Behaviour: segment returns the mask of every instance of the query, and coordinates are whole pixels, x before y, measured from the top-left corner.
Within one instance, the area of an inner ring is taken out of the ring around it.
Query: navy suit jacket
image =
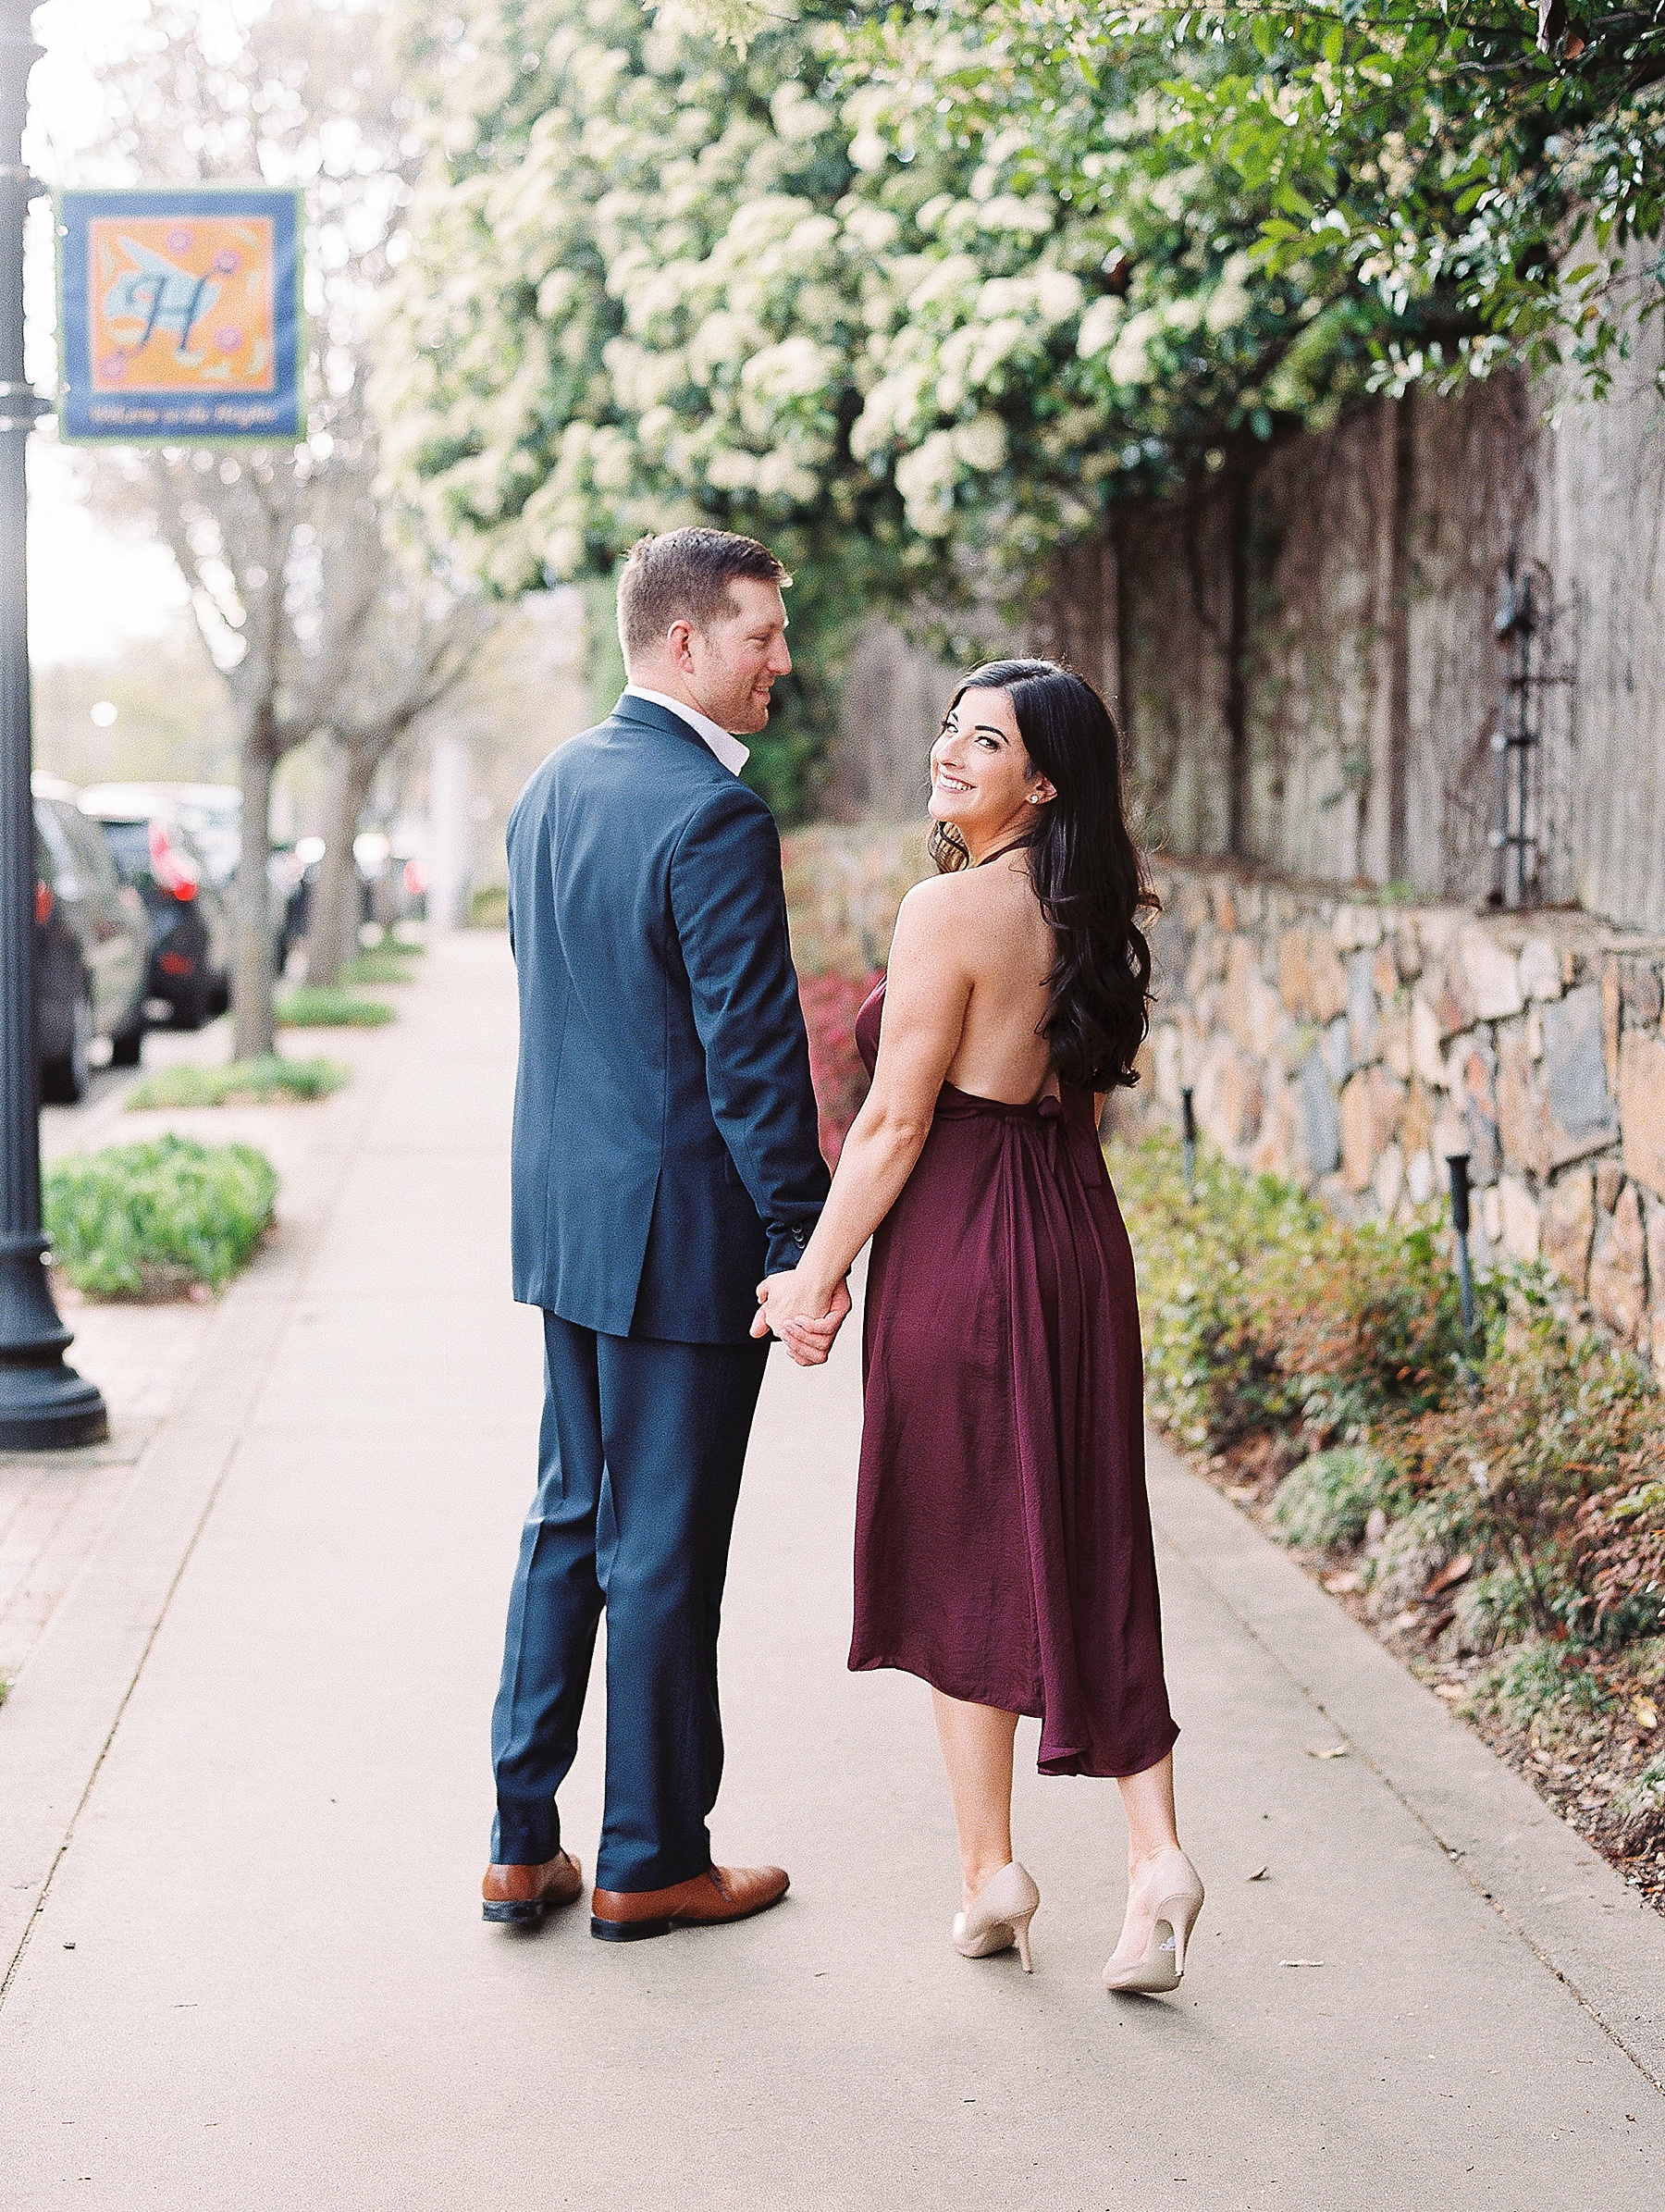
[[[790,958],[778,834],[766,804],[719,762],[692,726],[670,711],[627,694],[604,723],[561,747],[531,777],[508,823],[510,935],[518,975],[521,1025],[512,1145],[513,1296],[597,1331],[693,1342],[744,1341],[755,1315],[757,1281],[796,1262],[828,1193],[795,969]]]

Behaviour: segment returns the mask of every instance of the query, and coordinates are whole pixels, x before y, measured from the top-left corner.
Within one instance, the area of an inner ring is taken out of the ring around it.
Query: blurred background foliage
[[[1169,493],[1289,430],[1325,425],[1353,394],[1560,365],[1598,390],[1660,287],[1640,242],[1658,240],[1665,6],[1616,10],[1583,25],[1553,0],[1101,8],[1067,0],[931,0],[911,6],[751,6],[746,0],[481,0],[448,18],[403,0],[398,36],[422,153],[406,252],[390,281],[377,396],[388,462],[495,590],[608,576],[638,534],[698,518],[767,538],[795,569],[796,699],[757,749],[753,775],[784,817],[801,809],[856,621],[894,608],[963,657],[1020,612],[1055,551],[1100,524],[1111,500]]]

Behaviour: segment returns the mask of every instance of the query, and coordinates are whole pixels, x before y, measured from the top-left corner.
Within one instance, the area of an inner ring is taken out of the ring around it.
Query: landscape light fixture
[[[1450,1189],[1452,1221],[1455,1234],[1462,1331],[1466,1342],[1472,1346],[1474,1333],[1474,1287],[1469,1243],[1471,1224],[1470,1155],[1447,1155]]]

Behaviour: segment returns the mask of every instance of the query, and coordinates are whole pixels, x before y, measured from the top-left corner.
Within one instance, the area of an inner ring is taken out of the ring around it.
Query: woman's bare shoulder
[[[968,870],[956,873],[943,873],[926,879],[914,885],[903,897],[898,915],[898,925],[905,921],[917,927],[936,928],[967,910],[983,886],[975,884],[975,871]]]
[[[969,867],[928,878],[912,887],[904,899],[903,907],[931,914],[956,914],[987,908],[1011,896],[1015,886],[1003,869]]]
[[[969,926],[985,927],[987,918],[998,902],[998,889],[990,877],[973,868],[928,878],[912,887],[900,904],[897,930],[913,935],[934,936],[963,932]]]
[[[957,965],[977,937],[975,917],[980,900],[967,896],[971,888],[965,875],[941,875],[922,881],[908,891],[901,902],[893,935],[890,968],[918,960],[937,964],[952,958]]]

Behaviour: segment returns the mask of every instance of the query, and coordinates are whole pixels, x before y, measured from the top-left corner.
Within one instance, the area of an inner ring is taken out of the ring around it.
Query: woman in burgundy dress
[[[969,1958],[1017,1947],[1026,1971],[1037,1886],[1012,1853],[1010,1807],[1017,1716],[1039,1716],[1041,1772],[1116,1777],[1129,1831],[1129,1889],[1123,1932],[1104,1977],[1115,1990],[1175,1987],[1203,1890],[1177,1837],[1157,1589],[1143,1470],[1141,1347],[1131,1254],[1095,1132],[1104,1093],[1127,1081],[1146,1027],[1150,957],[1137,917],[1151,901],[1123,816],[1117,734],[1104,704],[1082,678],[1042,661],[984,666],[956,694],[932,753],[932,848],[942,872],[903,901],[886,981],[863,1007],[857,1034],[874,1083],[844,1148],[829,1203],[796,1269],[760,1286],[760,1319],[805,1360],[824,1357],[832,1292],[870,1235],[852,1669],[899,1667],[929,1682],[958,1828],[964,1896],[952,1940]]]

